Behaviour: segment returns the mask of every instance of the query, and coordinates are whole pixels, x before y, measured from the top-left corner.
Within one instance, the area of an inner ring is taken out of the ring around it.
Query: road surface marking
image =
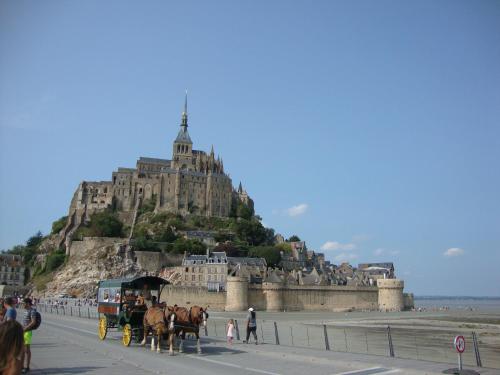
[[[44,323],[52,326],[55,327],[65,328],[73,330],[94,335],[97,335],[97,332],[85,330],[74,327],[61,324],[57,324],[55,323],[49,322],[46,320],[45,319]]]
[[[280,374],[268,371],[256,369],[254,368],[245,367],[233,364],[220,361],[197,356],[195,355],[186,355],[189,357],[199,360],[209,362],[220,365],[225,366],[242,369],[253,372],[265,374],[270,375],[280,375]]]
[[[377,374],[381,375],[384,374],[388,374],[396,372],[399,372],[399,369],[391,369],[380,367],[371,367],[373,368],[369,368],[358,370],[356,370],[345,372],[334,374],[337,375],[366,375]]]

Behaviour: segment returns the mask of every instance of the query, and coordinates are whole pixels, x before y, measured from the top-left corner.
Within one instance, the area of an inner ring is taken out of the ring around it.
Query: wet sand
[[[473,345],[472,332],[476,332],[481,360],[483,367],[500,368],[500,314],[496,312],[471,311],[467,309],[436,311],[416,311],[383,313],[379,312],[351,312],[345,313],[323,312],[257,312],[259,323],[259,335],[265,342],[276,343],[274,323],[276,321],[280,345],[287,345],[320,348],[325,348],[324,325],[326,325],[329,344],[332,350],[389,356],[387,327],[390,326],[391,336],[396,357],[451,363],[457,363],[457,354],[453,347],[453,338],[458,335],[464,335],[466,342],[466,350],[463,355],[464,365],[475,366],[477,361]],[[218,324],[222,327],[222,319],[232,317],[244,322],[246,313],[213,313],[212,318],[219,320]],[[216,334],[223,335],[223,332],[215,329]]]

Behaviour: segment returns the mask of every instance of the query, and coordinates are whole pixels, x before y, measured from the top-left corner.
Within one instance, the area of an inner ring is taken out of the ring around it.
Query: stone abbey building
[[[135,168],[118,168],[112,175],[112,180],[96,182],[84,181],[80,183],[72,199],[69,212],[68,224],[64,232],[66,239],[71,230],[76,230],[79,224],[86,220],[95,212],[111,207],[115,208],[124,222],[131,224],[134,220],[135,212],[145,200],[153,200],[156,212],[166,211],[183,215],[191,214],[209,217],[228,217],[232,206],[236,200],[240,200],[253,208],[253,202],[240,184],[238,190],[233,189],[231,178],[225,173],[222,159],[214,155],[213,145],[210,153],[194,149],[188,129],[187,95],[179,131],[173,143],[171,159],[140,157]]]

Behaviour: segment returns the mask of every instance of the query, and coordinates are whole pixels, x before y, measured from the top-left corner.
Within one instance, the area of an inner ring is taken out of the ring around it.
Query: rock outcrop
[[[66,264],[56,271],[52,280],[47,285],[46,290],[38,292],[34,291],[35,295],[53,296],[61,294],[65,294],[74,295],[80,298],[95,298],[97,283],[101,280],[113,278],[128,277],[133,277],[146,273],[134,263],[133,257],[128,249],[127,240],[120,238],[85,238],[84,241],[74,241],[71,246],[71,255]]]

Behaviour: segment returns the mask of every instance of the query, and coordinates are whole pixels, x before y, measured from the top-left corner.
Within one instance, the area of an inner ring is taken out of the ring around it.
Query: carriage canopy
[[[140,291],[147,285],[148,289],[156,292],[158,298],[161,290],[164,285],[169,284],[169,282],[159,277],[153,276],[141,276],[143,277],[129,278],[122,278],[103,280],[99,282],[98,296],[98,303],[114,303],[119,304],[121,303],[126,293],[132,295],[134,291]]]

